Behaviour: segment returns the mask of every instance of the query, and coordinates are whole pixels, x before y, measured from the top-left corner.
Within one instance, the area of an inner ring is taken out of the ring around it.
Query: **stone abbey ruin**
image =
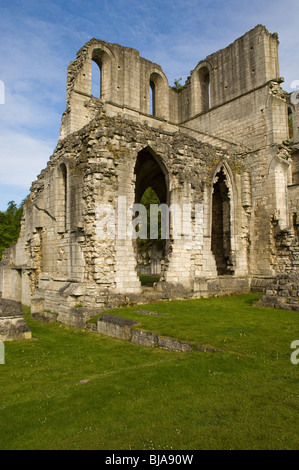
[[[10,299],[30,306],[33,316],[56,311],[58,321],[81,326],[96,312],[107,308],[154,299],[191,298],[253,291],[263,293],[266,303],[293,309],[298,305],[299,227],[299,103],[281,88],[278,54],[278,36],[268,32],[264,26],[258,25],[226,48],[210,55],[197,64],[181,89],[171,88],[161,67],[141,57],[137,50],[95,39],[86,43],[68,67],[66,109],[62,117],[59,141],[46,167],[32,185],[30,193],[25,201],[21,232],[17,243],[4,252],[0,268],[0,289],[3,299]],[[138,244],[134,237],[123,236],[123,227],[127,227],[129,206],[140,202],[146,188],[152,188],[163,205],[190,208],[189,236],[174,236],[174,217],[170,210],[169,234],[161,250],[150,260],[162,277],[148,294],[143,291],[138,275],[139,263]],[[99,97],[91,94],[92,62],[99,67]],[[99,231],[114,213],[114,237],[99,236]],[[126,209],[120,212],[120,201],[126,201]],[[106,207],[113,210],[105,213],[99,209]],[[196,222],[200,231],[194,231]],[[196,217],[196,207],[201,209]]]

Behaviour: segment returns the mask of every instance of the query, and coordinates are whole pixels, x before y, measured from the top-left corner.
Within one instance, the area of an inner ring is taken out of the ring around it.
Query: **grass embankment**
[[[155,348],[147,348],[87,331],[78,330],[58,323],[44,324],[33,321],[27,313],[26,320],[33,333],[33,340],[5,343],[5,365],[0,365],[0,449],[167,449],[299,449],[298,435],[299,367],[291,363],[291,342],[299,337],[299,312],[251,307],[251,303],[257,296],[246,296],[188,301],[165,302],[108,312],[140,320],[140,327],[195,344],[209,344],[226,352],[200,352],[177,353]],[[136,312],[139,308],[166,314],[167,316],[147,316]]]

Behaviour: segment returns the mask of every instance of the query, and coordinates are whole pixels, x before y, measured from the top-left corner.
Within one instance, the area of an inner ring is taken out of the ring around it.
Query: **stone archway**
[[[211,249],[214,256],[218,275],[229,275],[234,274],[234,270],[232,258],[232,242],[231,209],[231,196],[226,173],[222,166],[214,178],[212,200],[212,221],[211,244]]]
[[[144,192],[149,186],[153,188],[159,198],[160,202],[167,204],[168,202],[168,193],[167,170],[161,159],[158,157],[150,147],[146,147],[139,152],[137,158],[134,172],[136,176],[135,193],[135,202],[139,203]]]
[[[168,187],[168,178],[166,168],[159,156],[156,155],[150,147],[146,147],[139,152],[137,158],[134,172],[136,176],[135,191],[135,203],[138,204],[140,203],[145,205],[147,212],[147,239],[137,239],[136,246],[136,253],[139,270],[144,267],[144,273],[159,275],[161,274],[161,262],[163,264],[168,246],[167,240],[161,238],[161,214],[158,223],[159,224],[157,238],[151,238],[150,223],[150,214],[154,214],[151,210],[153,204],[159,207],[169,204]]]

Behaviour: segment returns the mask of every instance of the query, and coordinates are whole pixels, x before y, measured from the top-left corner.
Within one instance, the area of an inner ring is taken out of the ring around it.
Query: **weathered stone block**
[[[131,328],[134,325],[138,324],[138,322],[131,320],[107,314],[103,314],[98,318],[97,326],[98,332],[108,336],[120,339],[131,340],[132,335]]]
[[[276,291],[272,289],[266,289],[266,295],[269,296],[273,296],[277,295],[277,291]]]
[[[31,315],[35,314],[36,313],[40,313],[44,311],[44,298],[33,298],[31,301]]]
[[[0,299],[0,341],[10,341],[17,340],[30,339],[32,335],[30,330],[25,321],[24,316],[22,310],[21,303],[11,300],[4,299]]]
[[[150,347],[154,347],[158,346],[158,335],[155,333],[153,333],[137,329],[133,329],[132,332],[131,342],[135,344],[138,344],[144,346]]]
[[[56,313],[48,312],[44,311],[42,312],[38,311],[34,313],[31,313],[32,318],[35,320],[45,323],[51,323],[55,321],[57,321],[58,314]]]
[[[180,352],[184,352],[191,351],[193,347],[189,343],[176,340],[171,338],[160,336],[158,338],[158,346],[162,348],[174,351]]]

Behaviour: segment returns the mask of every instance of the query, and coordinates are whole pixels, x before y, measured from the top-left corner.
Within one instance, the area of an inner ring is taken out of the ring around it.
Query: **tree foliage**
[[[159,249],[163,249],[164,241],[161,237],[161,213],[158,214],[158,239],[150,240],[150,208],[151,204],[155,204],[160,205],[160,201],[155,191],[149,186],[145,191],[141,199],[140,204],[144,205],[147,211],[147,239],[142,239],[138,238],[137,241],[138,250],[141,252],[146,253],[146,257],[149,258],[149,254],[148,254],[151,249],[155,247]]]
[[[182,76],[181,78],[177,79],[174,80],[174,86],[173,84],[172,88],[178,91],[182,90],[185,87],[179,82],[182,80]]]
[[[0,211],[0,260],[2,257],[2,253],[4,249],[8,247],[17,241],[19,235],[20,229],[20,224],[23,211],[23,201],[18,208],[14,201],[10,201],[6,211]]]

